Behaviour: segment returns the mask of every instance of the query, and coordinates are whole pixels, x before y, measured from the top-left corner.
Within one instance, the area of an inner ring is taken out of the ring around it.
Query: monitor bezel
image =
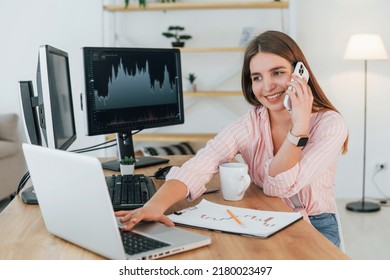
[[[126,156],[132,156],[136,158],[135,168],[139,168],[149,166],[170,162],[168,159],[155,157],[135,157],[132,135],[134,131],[140,131],[144,129],[154,128],[184,124],[184,104],[181,67],[181,58],[179,49],[169,48],[134,48],[112,47],[84,47],[81,49],[83,60],[83,75],[84,91],[82,95],[82,109],[84,113],[85,132],[87,136],[99,135],[116,134],[118,157],[119,159],[103,163],[103,168],[115,171],[119,171],[119,161]],[[150,53],[169,53],[174,55],[176,75],[176,83],[177,100],[178,116],[165,121],[147,123],[144,119],[142,123],[135,124],[129,122],[127,126],[107,128],[103,129],[95,129],[97,125],[92,125],[93,116],[94,112],[89,98],[93,95],[89,91],[88,84],[93,81],[89,79],[94,77],[89,75],[89,62],[88,53],[92,51],[95,52],[99,51],[119,53],[119,52]]]
[[[40,103],[38,111],[39,112],[40,124],[47,147],[56,149],[67,150],[75,141],[77,137],[73,103],[73,97],[71,85],[71,81],[69,59],[68,53],[64,51],[49,45],[43,45],[39,47],[37,75],[38,102]],[[64,58],[66,62],[65,64],[66,68],[67,83],[69,91],[68,93],[70,114],[71,118],[72,134],[62,145],[58,145],[54,127],[55,125],[53,118],[54,113],[52,106],[53,92],[56,92],[53,83],[52,76],[53,70],[49,62],[51,54],[60,56]]]
[[[87,136],[104,135],[115,133],[121,133],[128,134],[132,131],[137,131],[145,129],[184,124],[184,104],[182,80],[180,50],[172,48],[135,48],[113,47],[82,47],[83,65],[83,86],[84,90],[83,95],[83,108],[84,114],[85,132]],[[158,52],[175,54],[175,67],[178,75],[176,87],[178,96],[177,102],[179,113],[179,118],[171,119],[165,122],[153,123],[147,124],[147,123],[132,125],[119,129],[113,128],[99,129],[95,129],[94,125],[92,125],[92,111],[91,104],[88,93],[88,81],[87,76],[88,68],[88,61],[86,55],[88,51],[121,52],[146,52],[154,53]]]

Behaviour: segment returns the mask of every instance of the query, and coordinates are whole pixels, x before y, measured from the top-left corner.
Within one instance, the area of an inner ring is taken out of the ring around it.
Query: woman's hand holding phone
[[[288,83],[289,87],[286,93],[284,104],[286,108],[291,114],[293,124],[292,131],[296,135],[307,135],[312,110],[313,100],[313,96],[310,88],[307,84],[309,77],[309,73],[308,71],[302,62],[298,62],[295,68],[294,72],[292,76],[291,82]]]
[[[294,72],[293,74],[297,75],[300,78],[305,78],[307,83],[309,80],[309,73],[308,71],[302,62],[298,62],[295,67]],[[284,99],[284,105],[286,109],[290,112],[291,112],[292,108],[291,100],[289,95],[287,93]],[[288,90],[293,90],[292,86],[289,86]],[[294,81],[292,78],[291,81]]]

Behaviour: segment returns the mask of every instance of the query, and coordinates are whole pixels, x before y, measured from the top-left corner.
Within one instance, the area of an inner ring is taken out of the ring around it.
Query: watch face
[[[297,145],[298,147],[302,147],[306,146],[307,143],[309,138],[307,137],[301,137],[298,142]]]

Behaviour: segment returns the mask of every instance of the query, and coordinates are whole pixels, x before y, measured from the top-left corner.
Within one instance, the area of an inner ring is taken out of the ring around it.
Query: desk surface
[[[204,260],[211,259],[300,259],[350,259],[346,255],[318,232],[306,221],[301,220],[267,239],[260,239],[198,229],[185,229],[211,236],[212,244],[208,246],[171,256],[165,259],[200,259]],[[46,229],[38,206],[24,204],[20,197],[16,197],[0,215],[0,259],[104,259],[104,258],[52,235]],[[206,194],[192,203],[185,201],[179,203],[167,211],[177,210],[197,203],[203,198],[218,203],[270,211],[292,211],[281,199],[265,196],[260,188],[252,184],[246,193],[243,200],[236,202],[228,202],[223,200],[220,191]],[[168,165],[181,165],[188,157],[186,156],[171,156]],[[152,176],[155,170],[163,165],[135,170],[137,172]],[[218,175],[206,186],[211,187],[219,186]],[[162,184],[163,180],[153,180],[158,188]],[[106,172],[107,176],[111,172]]]

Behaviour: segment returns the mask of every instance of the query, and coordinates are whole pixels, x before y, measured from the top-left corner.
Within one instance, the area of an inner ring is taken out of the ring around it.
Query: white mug
[[[251,180],[248,174],[248,166],[243,163],[224,163],[219,166],[220,181],[222,194],[225,200],[235,201],[240,200],[243,198],[245,192],[248,188],[251,182]]]

